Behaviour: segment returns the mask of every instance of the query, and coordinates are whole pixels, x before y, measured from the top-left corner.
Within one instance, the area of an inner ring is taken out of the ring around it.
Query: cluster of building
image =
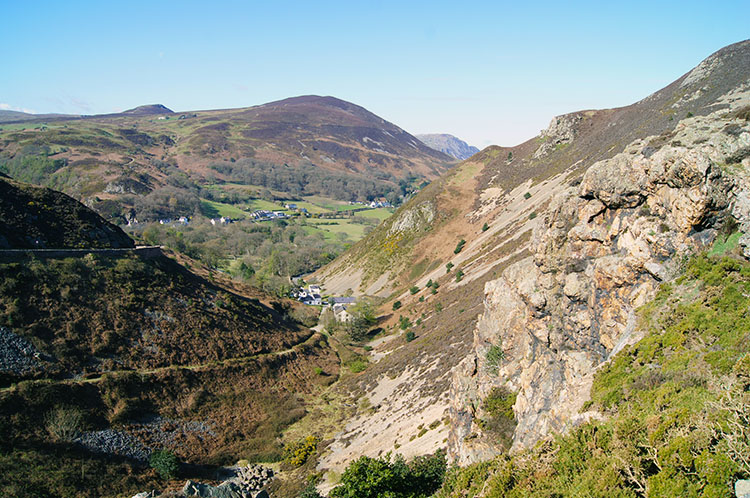
[[[159,219],[159,223],[163,225],[167,224],[171,224],[188,225],[190,221],[189,217],[182,216],[174,220],[170,218]],[[137,223],[137,219],[134,223],[134,224]],[[129,220],[129,225],[131,224]]]
[[[288,216],[285,212],[278,211],[258,210],[251,213],[251,217],[255,220],[259,221],[268,220],[288,218]]]
[[[221,216],[223,217],[217,218],[211,218],[209,222],[213,225],[225,225],[230,224],[235,222],[236,220],[226,217]]]
[[[392,207],[392,204],[383,197],[381,197],[369,202],[355,201],[350,201],[348,205],[359,206],[363,206],[371,208]]]
[[[309,285],[307,288],[301,287],[291,292],[291,296],[306,305],[314,305],[330,307],[332,310],[337,321],[344,322],[348,322],[352,320],[352,316],[347,309],[357,302],[355,297],[332,297],[324,300],[321,295],[321,288],[317,285]]]

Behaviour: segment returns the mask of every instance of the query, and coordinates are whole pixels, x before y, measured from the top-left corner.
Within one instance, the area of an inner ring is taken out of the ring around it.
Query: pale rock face
[[[404,212],[398,218],[392,225],[389,230],[389,234],[391,234],[427,228],[432,222],[435,215],[435,208],[431,202],[423,202],[415,207]]]
[[[575,139],[577,126],[583,119],[582,113],[571,113],[553,118],[548,127],[540,133],[544,141],[533,155],[535,159],[543,157],[553,150],[556,146],[568,143]]]
[[[518,394],[513,409],[517,420],[511,451],[529,447],[544,436],[601,416],[594,412],[579,413],[589,397],[594,372],[616,352],[641,338],[634,310],[652,298],[661,282],[673,278],[679,255],[700,250],[712,242],[730,211],[745,232],[750,228],[750,182],[740,166],[731,172],[724,166],[733,161],[742,165],[750,155],[750,123],[727,118],[725,111],[680,122],[673,142],[655,151],[647,146],[648,140],[637,141],[615,157],[596,163],[585,173],[578,188],[570,188],[552,201],[531,241],[533,255],[509,267],[500,278],[485,284],[485,308],[475,328],[474,352],[453,371],[449,457],[460,465],[483,460],[501,451],[476,423],[483,416],[482,401],[493,388],[503,386]],[[493,345],[502,348],[504,356],[499,366],[488,366],[487,353]],[[729,123],[739,124],[743,130],[730,134],[723,131]],[[743,237],[746,252],[750,252],[750,237]]]

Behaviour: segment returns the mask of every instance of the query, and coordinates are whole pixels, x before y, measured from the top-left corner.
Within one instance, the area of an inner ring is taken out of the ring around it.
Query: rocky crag
[[[474,332],[473,353],[454,370],[451,393],[449,457],[462,464],[486,459],[505,449],[483,428],[484,401],[496,387],[516,394],[513,410],[516,423],[511,450],[526,449],[545,436],[602,415],[593,411],[582,411],[589,394],[594,372],[620,349],[641,339],[635,310],[653,297],[661,282],[670,281],[687,255],[707,248],[716,238],[747,234],[750,227],[750,185],[747,174],[750,164],[750,82],[716,100],[722,110],[682,120],[673,131],[631,142],[622,153],[593,164],[584,175],[552,200],[531,238],[532,255],[508,267],[499,278],[486,283],[484,309]],[[738,240],[746,256],[750,256],[750,236],[744,235]],[[575,140],[575,133],[558,133],[564,141]],[[555,129],[570,121],[569,117],[552,122]],[[685,78],[711,63],[711,57]]]

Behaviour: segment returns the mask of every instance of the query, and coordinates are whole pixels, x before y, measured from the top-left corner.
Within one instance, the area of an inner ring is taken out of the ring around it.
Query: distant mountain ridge
[[[392,193],[397,196],[436,178],[453,164],[453,158],[427,146],[406,131],[359,106],[333,97],[307,95],[245,108],[174,113],[162,104],[143,105],[117,114],[65,117],[44,120],[37,115],[24,115],[12,120],[14,126],[0,127],[0,171],[20,180],[47,186],[60,186],[67,194],[82,200],[96,199],[110,201],[107,215],[112,219],[129,211],[140,197],[163,188],[188,188],[184,180],[177,180],[175,175],[186,175],[194,194],[198,185],[229,182],[266,188],[291,195],[325,195],[346,201],[366,201]],[[192,209],[174,215],[192,215]],[[33,171],[27,165],[32,163],[39,167]],[[29,122],[27,127],[16,125]]]
[[[444,153],[459,160],[463,160],[467,159],[479,151],[477,147],[471,146],[459,138],[449,134],[419,134],[415,136],[429,147]]]

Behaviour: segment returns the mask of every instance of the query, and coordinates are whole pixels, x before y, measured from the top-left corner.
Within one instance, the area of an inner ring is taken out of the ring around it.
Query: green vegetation
[[[531,214],[530,212],[528,219],[531,220],[535,219],[537,217],[537,213],[536,212],[532,212]]]
[[[398,300],[394,302],[392,306],[392,310],[395,311],[401,308],[402,304],[400,300]]]
[[[405,338],[406,342],[410,342],[414,340],[416,337],[416,335],[414,331],[412,330],[408,330],[405,335]]]
[[[491,373],[496,374],[501,363],[504,358],[504,353],[501,347],[493,344],[489,348],[486,354],[486,359],[488,368]]]
[[[463,239],[460,239],[456,246],[454,250],[454,254],[456,254],[460,253],[466,243],[467,242]]]
[[[350,464],[341,476],[341,483],[330,492],[329,497],[335,498],[427,498],[439,489],[443,481],[446,470],[445,456],[441,451],[434,455],[416,457],[407,464],[399,454],[392,461],[390,453],[380,458],[361,457]]]
[[[683,276],[670,284],[664,284],[656,297],[639,311],[640,325],[649,332],[640,342],[622,351],[596,374],[587,410],[598,410],[607,416],[607,421],[586,423],[569,433],[541,443],[531,450],[512,456],[499,456],[495,460],[450,472],[438,497],[475,496],[480,488],[485,496],[512,496],[723,497],[732,497],[735,479],[750,477],[747,456],[750,452],[750,356],[747,352],[750,339],[750,264],[743,261],[699,255],[690,260]],[[485,402],[485,410],[506,411],[510,398],[500,396],[499,401]]]
[[[489,225],[485,222],[482,227],[481,230],[483,232],[487,231],[489,229]]]
[[[531,198],[531,194],[530,192],[526,192],[524,195],[524,199],[528,200],[529,199]]]
[[[510,448],[514,431],[516,426],[515,416],[513,410],[513,406],[516,400],[516,394],[503,387],[495,387],[483,402],[482,407],[486,415],[484,418],[480,419],[478,423],[486,435],[490,437],[493,443],[506,449]]]
[[[455,278],[455,282],[460,282],[463,278],[464,274],[462,270],[460,269],[456,271]]]
[[[452,262],[448,262],[447,264],[446,262],[446,273],[450,273],[451,269],[455,266],[454,265]]]
[[[178,461],[176,456],[171,452],[167,450],[156,450],[151,455],[149,461],[149,465],[156,470],[162,479],[167,480],[175,478],[177,476],[178,466]]]
[[[316,436],[310,435],[304,439],[288,445],[284,448],[284,460],[295,467],[301,466],[312,456],[316,453],[319,441]]]
[[[415,285],[413,285],[409,290],[411,295],[414,295],[418,293],[419,291],[419,287]]]

